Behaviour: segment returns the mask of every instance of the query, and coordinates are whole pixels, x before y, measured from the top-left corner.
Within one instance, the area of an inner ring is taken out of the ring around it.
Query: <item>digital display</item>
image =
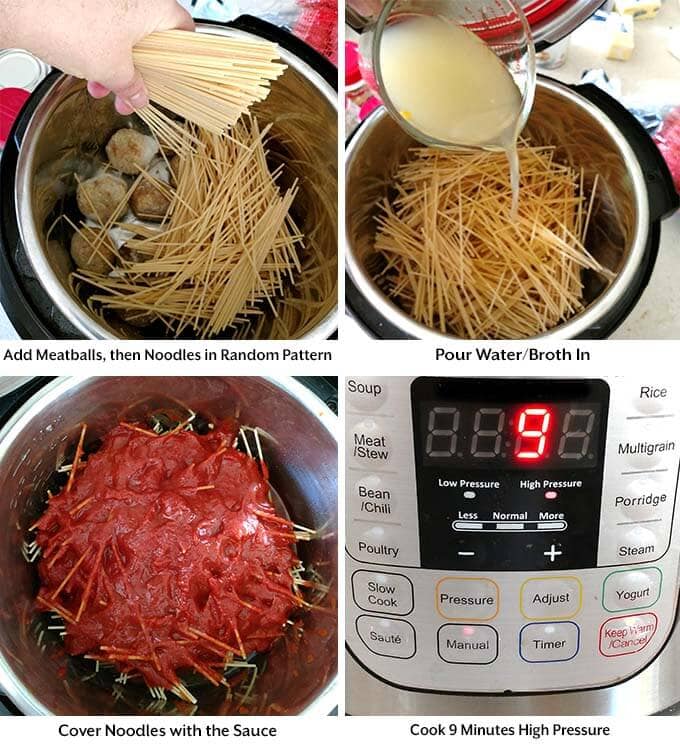
[[[495,468],[592,468],[599,463],[599,438],[603,423],[602,405],[594,402],[548,401],[500,403],[491,400],[487,402],[460,400],[426,400],[418,405],[421,457],[425,464],[469,469],[486,467]]]

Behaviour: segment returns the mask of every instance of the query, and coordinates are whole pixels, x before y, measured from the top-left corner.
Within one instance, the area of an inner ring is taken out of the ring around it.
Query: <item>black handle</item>
[[[21,385],[11,392],[1,397],[0,398],[0,426],[3,426],[8,419],[24,401],[34,394],[55,377],[36,377],[26,383]]]
[[[331,62],[320,53],[286,29],[249,15],[242,15],[232,21],[226,23],[207,20],[197,19],[199,23],[218,27],[225,26],[244,31],[259,36],[283,46],[314,69],[337,91],[338,87],[338,70]]]
[[[25,133],[31,118],[38,104],[43,98],[44,93],[53,85],[56,79],[62,75],[61,70],[53,69],[40,83],[33,91],[30,97],[24,104],[17,117],[13,126],[12,139],[18,151],[20,149]]]
[[[654,142],[639,121],[619,102],[594,84],[584,84],[571,87],[578,93],[594,104],[613,120],[632,148],[640,164],[646,184],[649,197],[650,217],[652,222],[668,217],[676,211],[680,205],[680,198],[675,188],[670,170]]]
[[[295,379],[311,391],[320,399],[337,415],[338,411],[337,377],[295,377]]]

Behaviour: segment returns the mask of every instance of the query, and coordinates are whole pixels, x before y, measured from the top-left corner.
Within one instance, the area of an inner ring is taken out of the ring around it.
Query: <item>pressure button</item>
[[[414,628],[407,621],[396,619],[389,619],[366,615],[361,615],[356,622],[356,630],[361,640],[372,653],[393,658],[407,659],[413,657],[416,651],[416,641]]]
[[[499,612],[499,588],[495,582],[487,578],[469,578],[447,577],[442,579],[437,583],[435,597],[437,610],[441,617],[448,620],[475,621],[492,621]]]

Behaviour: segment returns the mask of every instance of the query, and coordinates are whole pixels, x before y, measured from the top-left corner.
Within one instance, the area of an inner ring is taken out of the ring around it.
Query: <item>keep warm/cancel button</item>
[[[610,657],[635,653],[641,651],[650,642],[656,631],[658,623],[657,615],[650,612],[612,618],[603,623],[600,629],[600,654]]]

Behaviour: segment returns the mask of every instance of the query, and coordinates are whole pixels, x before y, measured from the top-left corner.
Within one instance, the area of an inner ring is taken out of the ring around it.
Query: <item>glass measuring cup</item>
[[[461,143],[443,140],[421,130],[401,112],[392,99],[383,79],[381,61],[382,42],[385,31],[391,26],[416,17],[428,16],[442,19],[472,32],[482,40],[507,69],[519,90],[521,102],[515,137],[522,130],[529,116],[533,102],[536,77],[535,52],[529,24],[521,8],[515,0],[388,0],[384,3],[374,0],[348,0],[347,21],[356,28],[360,26],[361,36],[359,41],[360,65],[364,80],[377,93],[392,116],[406,132],[423,144],[448,148],[502,148],[500,144]]]

